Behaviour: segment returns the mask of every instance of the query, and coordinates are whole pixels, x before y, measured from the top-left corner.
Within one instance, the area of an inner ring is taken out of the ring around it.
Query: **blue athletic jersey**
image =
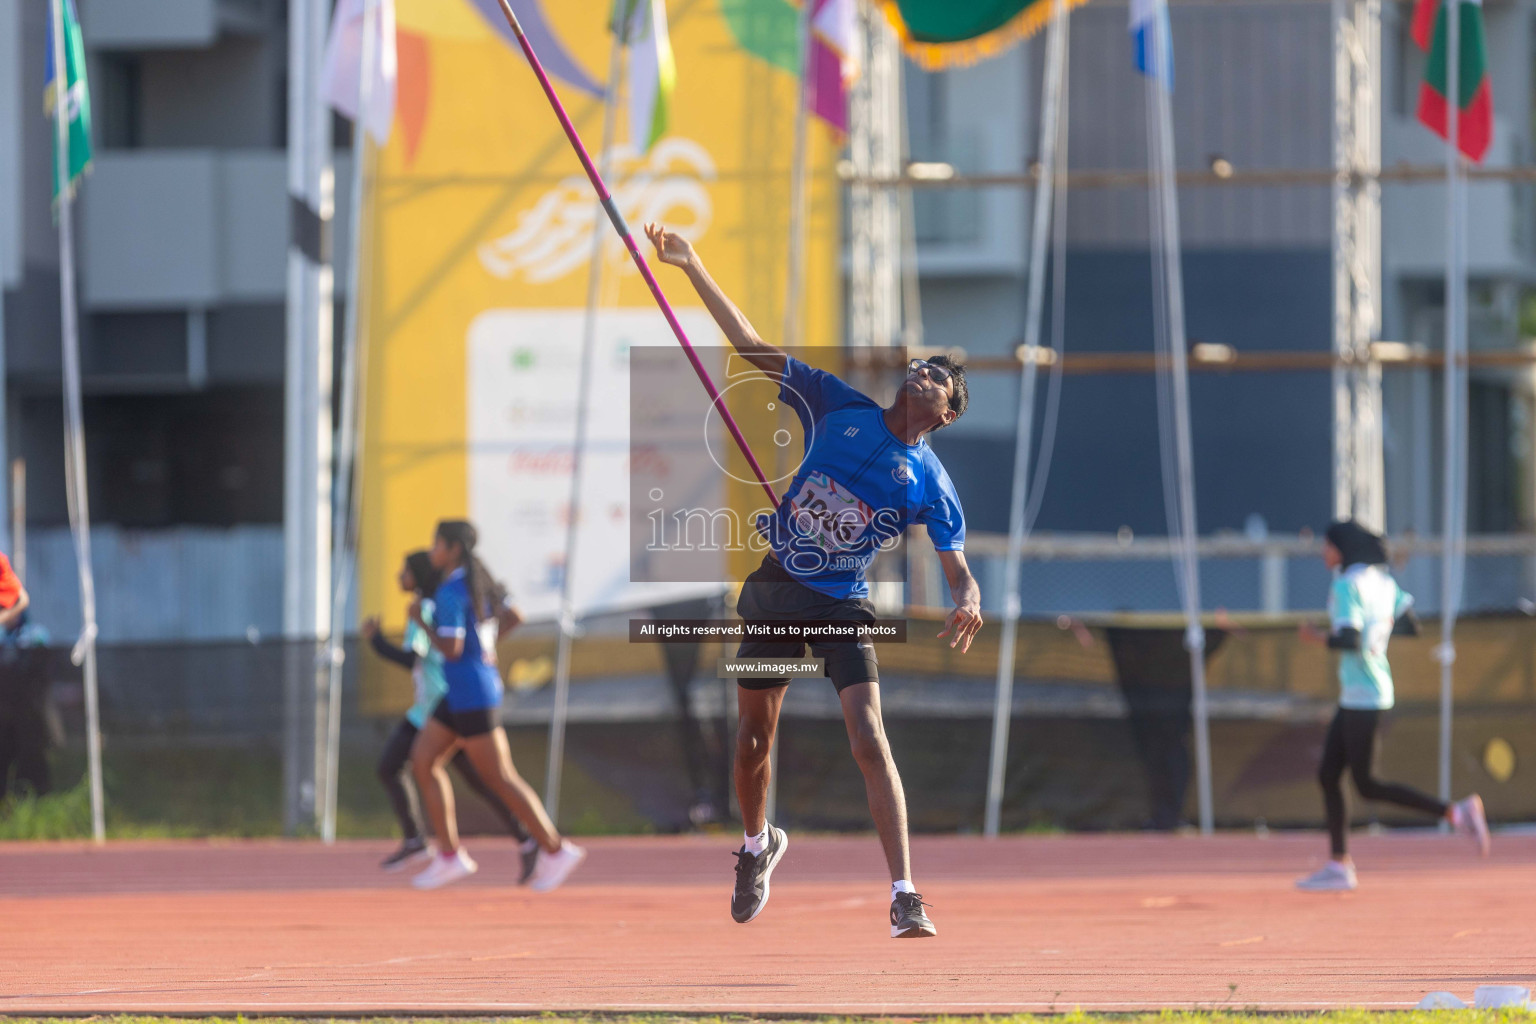
[[[894,543],[912,521],[925,525],[937,551],[963,551],[965,528],[962,507],[950,478],[926,441],[906,445],[887,428],[882,407],[832,374],[788,356],[779,396],[794,408],[804,428],[805,456],[774,515],[761,517],[758,525],[788,573],[814,590],[838,598],[864,598],[870,593],[865,574],[877,551]]]
[[[503,686],[494,662],[494,648],[487,652],[478,629],[478,617],[472,613],[472,602],[464,572],[462,567],[451,573],[438,589],[434,598],[434,625],[440,637],[463,638],[464,646],[460,659],[443,659],[442,671],[447,684],[446,700],[451,711],[467,711],[499,707],[502,700]]]

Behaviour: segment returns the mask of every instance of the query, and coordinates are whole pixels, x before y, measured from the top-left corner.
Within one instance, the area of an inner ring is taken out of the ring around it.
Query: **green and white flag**
[[[668,127],[677,71],[669,38],[664,0],[615,0],[612,27],[629,51],[628,77],[630,142],[638,152],[645,152],[664,135]]]
[[[90,101],[82,36],[74,0],[58,0],[62,7],[63,43],[66,70],[65,111],[68,122],[68,149],[69,153],[68,186],[72,191],[92,162]],[[48,23],[48,46],[46,58],[45,110],[50,118],[54,118],[58,92],[58,79],[55,60],[54,21],[51,14]],[[56,203],[59,196],[59,157],[56,131],[53,165],[53,198]]]

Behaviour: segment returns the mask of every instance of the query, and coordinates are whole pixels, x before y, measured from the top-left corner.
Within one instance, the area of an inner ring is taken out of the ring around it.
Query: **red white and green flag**
[[[1461,0],[1456,5],[1459,17],[1458,76],[1458,150],[1474,162],[1480,162],[1490,146],[1493,128],[1493,103],[1487,63],[1487,50],[1481,0]],[[1449,26],[1446,3],[1441,0],[1416,0],[1412,29],[1413,39],[1429,55],[1420,92],[1418,119],[1442,138],[1448,138],[1449,104]]]

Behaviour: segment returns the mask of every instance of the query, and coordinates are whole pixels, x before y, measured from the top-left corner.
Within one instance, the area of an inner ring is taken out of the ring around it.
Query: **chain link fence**
[[[1027,555],[1002,821],[1005,830],[1179,828],[1193,817],[1189,667],[1165,541],[1059,537],[1034,542]],[[259,642],[103,645],[100,671],[109,832],[118,835],[306,835],[315,831],[317,743],[325,719],[315,643]],[[1323,809],[1314,777],[1338,686],[1330,652],[1299,640],[1300,621],[1320,622],[1328,578],[1307,539],[1257,543],[1231,538],[1203,542],[1216,820],[1227,827],[1318,827]],[[730,756],[735,724],[734,684],[715,675],[720,644],[631,644],[626,614],[589,621],[575,643],[561,824],[576,833],[670,831],[733,819]],[[980,537],[967,549],[988,600],[988,624],[964,656],[937,637],[948,596],[932,566],[915,554],[908,579],[877,588],[883,615],[908,617],[908,643],[880,646],[883,712],[916,831],[979,831],[982,825],[999,641],[1000,538]],[[1527,596],[1534,549],[1526,538],[1473,538],[1468,573],[1469,614],[1458,625],[1452,751],[1454,796],[1477,790],[1497,822],[1536,821],[1536,609]],[[775,820],[799,829],[869,828],[862,776],[851,758],[837,698],[825,680],[792,683],[779,732]],[[1390,651],[1399,702],[1381,743],[1381,773],[1433,792],[1438,752],[1437,558],[1431,549],[1409,543],[1394,571],[1428,612],[1421,637],[1394,639]],[[338,831],[341,836],[392,835],[395,826],[374,770],[383,742],[412,698],[409,675],[348,642],[344,674]],[[53,789],[70,789],[84,772],[80,678],[63,649],[41,648],[4,667],[7,694],[32,693],[37,700],[0,699],[0,730],[44,736]],[[518,769],[543,791],[556,637],[552,626],[528,626],[501,644],[500,661],[509,686],[504,715]],[[497,816],[466,792],[458,804],[466,832],[499,832]],[[1427,824],[1394,809],[1356,806],[1356,822]]]

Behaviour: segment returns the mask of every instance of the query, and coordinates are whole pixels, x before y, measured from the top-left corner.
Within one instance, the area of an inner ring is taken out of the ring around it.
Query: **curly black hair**
[[[925,360],[931,365],[949,370],[953,386],[948,405],[956,414],[956,420],[964,414],[968,405],[968,392],[964,365],[947,355],[936,355]],[[942,429],[942,424],[934,429]]]

